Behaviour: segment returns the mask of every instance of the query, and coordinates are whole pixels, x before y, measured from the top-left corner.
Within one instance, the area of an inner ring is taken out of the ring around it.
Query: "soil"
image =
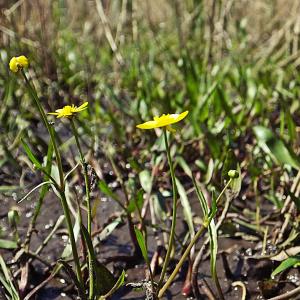
[[[243,235],[235,236],[230,231],[230,224],[222,227],[219,239],[219,252],[217,265],[218,276],[226,299],[241,299],[241,287],[231,287],[232,281],[241,281],[245,283],[247,290],[247,299],[267,299],[299,286],[299,273],[298,269],[292,269],[282,276],[279,282],[270,280],[270,274],[278,264],[266,259],[253,259],[254,254],[258,254],[260,239],[255,239],[255,235],[246,228],[239,226],[238,231]],[[128,231],[128,226],[124,223],[117,227],[97,248],[99,260],[105,262],[107,258],[118,256],[130,256],[132,252],[132,246]],[[53,194],[49,193],[37,221],[36,232],[32,235],[31,250],[35,250],[43,241],[52,229],[58,217],[63,214],[59,201]],[[22,240],[25,236],[30,219],[32,217],[35,198],[34,195],[17,205],[11,196],[3,197],[0,213],[1,217],[0,227],[10,233],[7,217],[7,213],[12,206],[17,207],[21,215],[20,223],[17,227]],[[39,291],[35,298],[41,300],[76,299],[76,294],[67,282],[69,277],[55,278]],[[50,263],[58,260],[66,243],[66,232],[65,228],[60,228],[49,242],[42,252],[42,257]],[[101,228],[107,222],[109,217],[118,215],[116,214],[121,211],[118,205],[111,199],[103,198],[98,208],[95,227]],[[185,276],[187,265],[185,265],[168,291],[164,299],[176,300],[186,299],[181,292]],[[45,279],[47,274],[45,274],[46,267],[40,262],[35,260],[30,270],[29,290]],[[138,283],[145,279],[145,266],[143,261],[139,261],[131,268],[125,271],[127,275],[126,283]],[[138,291],[125,284],[111,299],[115,300],[120,299],[145,299],[145,293],[142,289]],[[209,255],[200,263],[198,279],[205,279],[217,296],[210,274]],[[181,237],[186,231],[186,226],[184,222],[181,209],[180,208],[177,225],[177,232]],[[120,261],[107,264],[108,268],[116,274],[127,265]],[[149,230],[148,245],[150,258],[156,249],[156,244],[151,230]],[[200,214],[198,201],[192,197],[191,201],[194,215]],[[2,250],[0,254],[4,255],[6,261],[10,261],[13,256],[12,251]],[[197,243],[197,250],[201,245],[203,239]],[[171,269],[175,266],[176,260],[171,263]],[[12,264],[12,270],[15,271],[16,266]],[[177,260],[181,253],[176,253]],[[209,299],[203,294],[203,299]],[[270,208],[266,206],[262,210]],[[229,269],[226,268],[227,261]],[[12,235],[7,233],[8,237]]]

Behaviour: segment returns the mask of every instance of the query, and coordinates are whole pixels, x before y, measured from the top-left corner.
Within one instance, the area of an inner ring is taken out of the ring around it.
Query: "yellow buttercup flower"
[[[69,118],[73,116],[74,114],[82,111],[86,109],[88,105],[88,102],[84,102],[81,106],[78,107],[74,105],[71,106],[69,105],[62,107],[64,108],[58,109],[55,112],[47,113],[51,115],[56,115],[58,119],[59,118]]]
[[[168,127],[166,128],[170,131],[174,131],[170,126],[170,125],[178,122],[185,118],[189,112],[187,111],[184,112],[180,114],[163,114],[162,116],[158,117],[154,117],[154,120],[143,123],[136,126],[137,128],[144,129],[152,129],[160,127]]]
[[[14,57],[10,60],[9,65],[10,70],[15,73],[19,71],[20,69],[27,68],[29,63],[28,59],[23,55],[22,56],[16,57]]]

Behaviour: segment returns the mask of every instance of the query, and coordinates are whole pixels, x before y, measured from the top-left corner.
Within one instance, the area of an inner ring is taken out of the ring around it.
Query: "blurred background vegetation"
[[[61,0],[9,1],[0,1],[1,14],[0,29],[1,52],[0,79],[1,105],[0,109],[1,127],[1,165],[9,164],[21,171],[15,160],[18,146],[17,137],[22,133],[36,139],[35,127],[38,122],[28,97],[18,79],[10,74],[7,66],[11,56],[25,54],[31,61],[30,73],[42,97],[47,110],[51,111],[68,103],[80,104],[84,99],[90,102],[90,114],[82,117],[82,124],[89,137],[86,141],[89,148],[96,151],[99,140],[108,139],[119,146],[125,157],[134,154],[134,147],[144,139],[153,139],[152,133],[136,132],[135,124],[160,114],[190,110],[190,120],[184,133],[180,138],[194,144],[200,151],[198,156],[206,160],[205,164],[199,163],[205,170],[209,157],[220,163],[229,148],[236,149],[254,176],[261,172],[261,166],[254,163],[262,158],[252,141],[253,134],[252,127],[257,124],[273,128],[281,138],[292,146],[297,146],[296,123],[299,117],[299,40],[300,26],[299,11],[300,3],[296,0],[259,0],[221,1],[217,0],[153,1],[140,0],[84,1]]]

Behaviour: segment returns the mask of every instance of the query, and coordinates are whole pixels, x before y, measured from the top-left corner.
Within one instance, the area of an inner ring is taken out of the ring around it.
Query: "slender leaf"
[[[57,261],[61,264],[66,271],[66,272],[70,277],[73,282],[77,288],[81,299],[86,299],[84,292],[81,288],[81,286],[78,280],[76,275],[71,266],[67,264],[68,263],[62,260]]]
[[[192,236],[193,238],[195,232],[194,229],[193,220],[192,211],[187,195],[185,190],[183,186],[177,178],[176,179],[176,184],[178,192],[183,209],[184,216],[186,221],[188,225],[189,231],[192,239]]]
[[[103,193],[107,196],[115,200],[119,200],[118,196],[116,195],[104,181],[99,181],[98,186],[102,192]]]
[[[123,270],[117,281],[113,287],[106,295],[102,296],[100,296],[99,300],[104,300],[109,297],[113,295],[113,293],[115,293],[124,283],[126,274],[124,270]]]
[[[0,239],[0,249],[15,249],[19,246],[18,245],[15,241]]]
[[[272,157],[278,162],[282,164],[286,164],[296,169],[300,169],[300,160],[292,150],[279,138],[269,129],[265,127],[261,126],[255,126],[253,130],[255,134],[258,141],[259,146],[268,154]]]
[[[42,165],[33,153],[27,143],[22,139],[21,138],[21,142],[26,153],[28,157],[34,165],[35,167],[39,169],[43,169],[43,166]]]
[[[300,256],[298,255],[296,256],[292,256],[281,262],[281,264],[272,272],[271,277],[273,277],[289,268],[290,268],[300,263]]]
[[[88,232],[84,225],[81,225],[81,231],[83,235],[89,254],[91,257],[93,267],[95,274],[95,294],[98,296],[106,294],[108,291],[112,289],[115,284],[116,281],[114,277],[108,269],[102,264],[97,261],[92,241]]]
[[[147,194],[150,194],[152,187],[152,178],[149,171],[148,170],[144,170],[140,172],[139,175],[140,182],[142,187]]]
[[[146,261],[147,265],[149,265],[149,261],[148,254],[147,250],[146,243],[145,239],[141,231],[136,227],[135,228],[135,232],[137,240],[143,256],[145,261]]]

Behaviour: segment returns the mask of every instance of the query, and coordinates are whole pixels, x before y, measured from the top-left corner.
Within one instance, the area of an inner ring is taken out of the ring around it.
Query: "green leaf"
[[[112,273],[102,264],[100,262],[96,261],[95,274],[96,272],[95,292],[96,295],[98,296],[107,294],[109,291],[113,289],[116,284],[116,280]]]
[[[90,236],[87,230],[83,224],[81,226],[81,231],[83,235],[87,248],[88,252],[91,257],[92,263],[94,269],[95,275],[95,291],[96,295],[100,296],[101,295],[105,295],[108,291],[112,289],[115,284],[116,281],[114,277],[108,269],[102,264],[97,261],[93,246],[93,244]]]
[[[190,168],[186,162],[183,158],[184,157],[178,156],[176,159],[176,161],[184,171],[186,175],[190,177],[191,179],[192,177],[192,173]]]
[[[217,253],[218,249],[217,232],[216,226],[214,220],[215,219],[211,219],[209,223],[208,229],[210,241],[210,257],[211,273],[213,278],[216,278],[217,274],[216,273],[216,269]]]
[[[114,230],[122,221],[121,217],[118,217],[105,227],[104,227],[99,236],[99,240],[102,241],[106,239]]]
[[[61,257],[63,259],[65,259],[71,256],[72,254],[72,249],[71,244],[69,239],[68,242],[64,249],[62,254]],[[73,229],[75,240],[77,241],[79,235],[80,227],[79,217],[77,217]]]
[[[142,206],[143,206],[144,198],[144,192],[143,190],[139,190],[136,196],[131,199],[127,208],[127,210],[129,213],[133,213],[136,209],[141,210]]]
[[[76,275],[71,266],[67,264],[68,263],[62,260],[59,260],[58,263],[60,263],[62,265],[66,272],[69,276],[77,288],[78,291],[81,298],[82,299],[86,299],[86,298],[79,282]]]
[[[21,141],[21,142],[26,153],[28,157],[34,165],[35,167],[39,169],[43,169],[43,166],[42,165],[35,156],[28,145],[27,144],[22,138]]]
[[[223,165],[221,177],[222,182],[223,184],[225,180],[227,182],[230,178],[229,179],[228,172],[231,170],[237,170],[237,160],[232,149],[229,149],[227,152]]]
[[[272,272],[271,277],[273,277],[287,269],[296,265],[300,263],[300,256],[298,255],[296,256],[292,256],[281,262],[281,264]]]
[[[195,188],[198,199],[199,200],[202,211],[204,217],[208,218],[209,209],[208,204],[202,192],[201,188],[199,188],[198,184],[194,176],[192,177],[194,188]]]
[[[300,169],[300,162],[298,158],[294,152],[278,137],[269,129],[265,127],[261,126],[255,126],[253,130],[255,134],[258,141],[259,146],[269,155],[276,161],[282,164],[286,164],[296,169]]]
[[[110,188],[104,181],[99,181],[98,186],[102,192],[103,193],[107,196],[113,199],[118,201],[119,199],[118,197]]]
[[[113,295],[113,293],[115,293],[124,283],[126,274],[124,270],[123,270],[120,276],[115,284],[111,290],[105,295],[100,297],[99,300],[104,300],[109,297]]]
[[[295,194],[290,191],[287,192],[289,196],[290,196],[292,201],[294,202],[296,206],[298,211],[300,211],[300,198],[295,195]]]
[[[149,171],[147,170],[143,170],[143,171],[139,173],[139,177],[141,185],[144,190],[147,194],[149,194],[151,193],[152,185],[152,178]]]
[[[18,245],[15,241],[7,240],[0,239],[0,249],[15,249],[19,246]]]
[[[6,265],[4,260],[2,256],[0,254],[0,265],[1,269],[0,276],[0,281],[4,287],[7,292],[8,292],[10,296],[8,297],[6,294],[7,299],[12,300],[20,300],[19,294],[13,283],[12,276],[10,271]]]
[[[212,159],[210,159],[207,167],[207,171],[205,175],[205,184],[208,184],[210,182],[213,175],[214,167],[214,160]]]
[[[183,186],[177,178],[175,178],[176,184],[182,207],[183,207],[183,211],[186,222],[187,222],[191,238],[193,237],[195,233],[193,224],[193,220],[191,207],[185,190]]]
[[[146,261],[147,265],[149,265],[148,253],[147,251],[146,242],[144,237],[141,231],[136,227],[134,228],[137,240],[143,256],[145,261]]]

